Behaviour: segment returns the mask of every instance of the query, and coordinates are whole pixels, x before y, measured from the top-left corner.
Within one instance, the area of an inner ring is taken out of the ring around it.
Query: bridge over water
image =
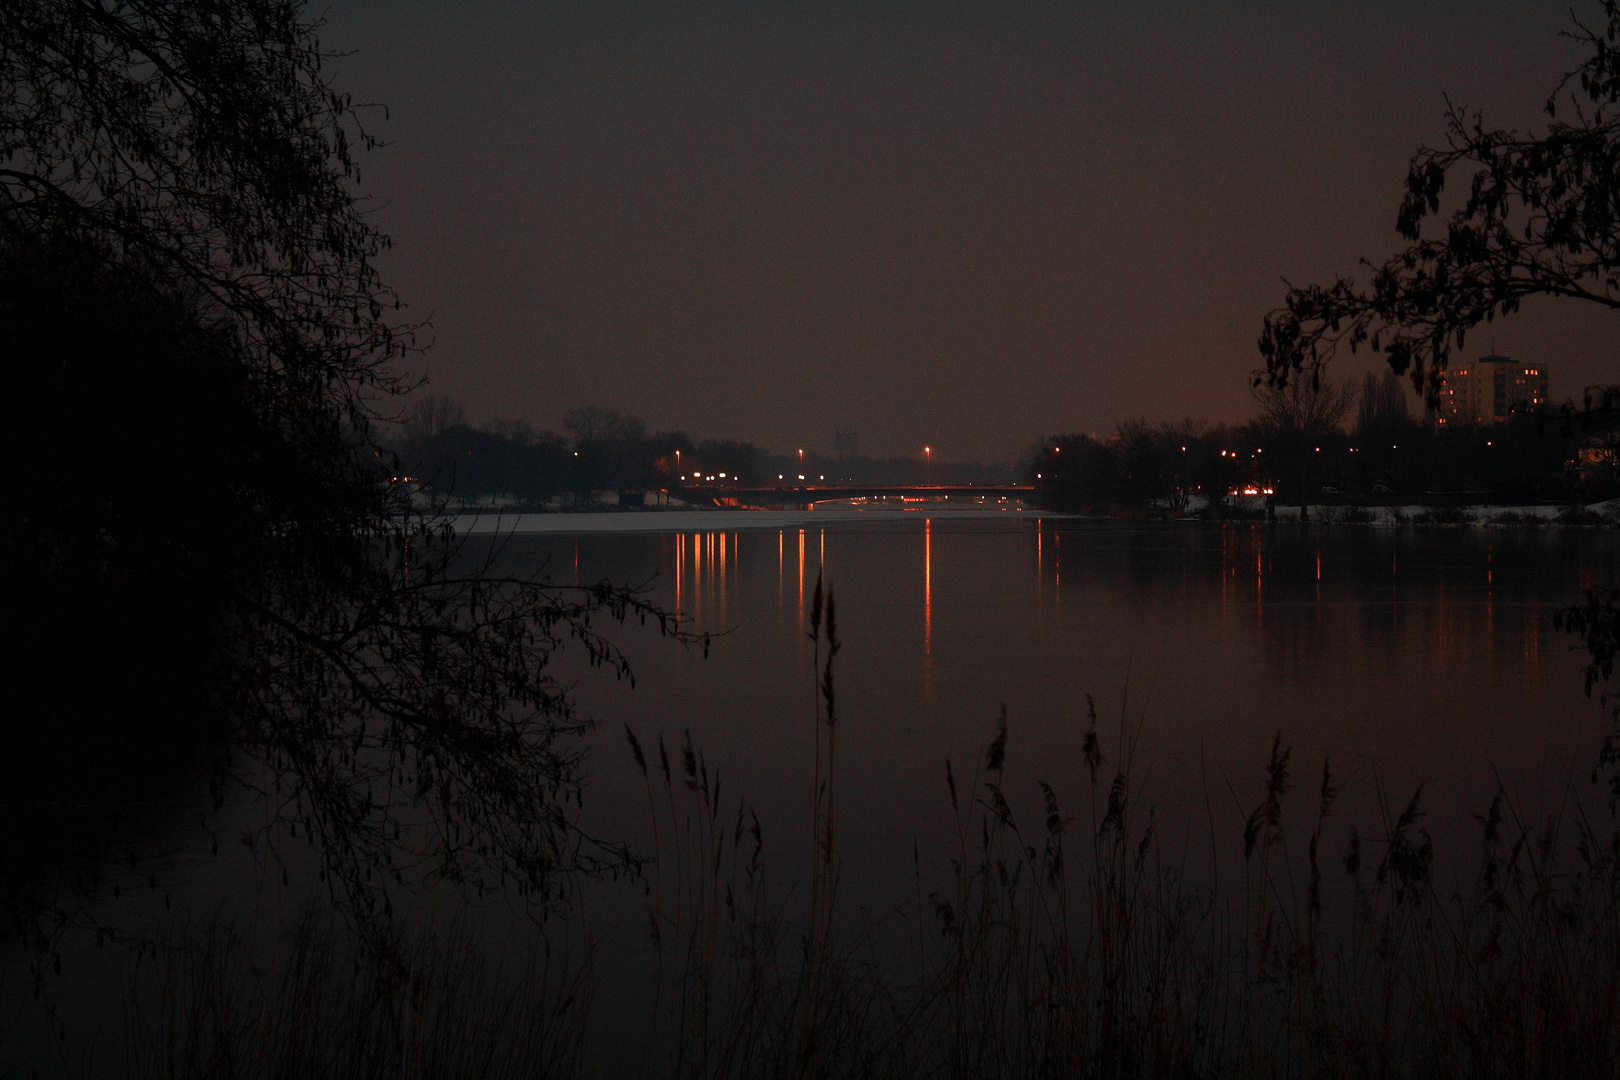
[[[723,505],[761,506],[802,506],[820,502],[864,499],[900,502],[942,500],[995,503],[1004,500],[1033,501],[1037,490],[1034,485],[778,485],[758,487],[700,484],[670,489],[672,493],[691,503],[703,504],[713,501]]]

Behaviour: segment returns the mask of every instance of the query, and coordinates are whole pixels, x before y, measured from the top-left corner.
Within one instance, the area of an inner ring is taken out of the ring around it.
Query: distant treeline
[[[404,422],[397,448],[402,474],[434,494],[472,499],[496,495],[536,506],[559,496],[569,503],[586,503],[596,491],[677,491],[692,482],[722,482],[731,486],[798,484],[800,475],[814,483],[901,484],[917,483],[1004,484],[1021,475],[1016,466],[855,456],[837,457],[815,452],[774,453],[746,440],[694,439],[685,432],[649,432],[643,419],[594,405],[572,410],[563,416],[563,433],[540,430],[526,421],[497,419],[478,425],[469,424],[464,409],[449,397],[429,395],[420,400]]]
[[[1599,439],[1566,437],[1556,416],[1513,414],[1505,424],[1440,427],[1415,419],[1408,411],[1409,392],[1401,379],[1387,373],[1382,377],[1369,373],[1360,383],[1298,380],[1283,389],[1257,388],[1258,416],[1237,425],[1193,420],[1165,423],[1132,420],[1120,424],[1112,435],[1058,434],[1045,439],[1031,451],[1028,478],[1039,486],[1046,507],[1062,512],[1154,505],[1177,511],[1197,503],[1218,514],[1234,506],[1232,492],[1271,493],[1273,503],[1284,505],[1420,502],[1434,497],[1500,504],[1572,501],[1605,496],[1616,488],[1615,450]]]

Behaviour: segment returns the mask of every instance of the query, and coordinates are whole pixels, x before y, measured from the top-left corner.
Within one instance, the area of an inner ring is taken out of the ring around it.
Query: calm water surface
[[[1339,817],[1374,824],[1382,802],[1405,802],[1420,782],[1436,840],[1472,854],[1475,812],[1502,783],[1533,812],[1575,791],[1592,794],[1588,776],[1609,717],[1582,689],[1582,655],[1552,627],[1552,614],[1589,586],[1615,582],[1616,545],[1609,533],[1589,531],[1267,526],[919,516],[902,521],[813,520],[776,528],[512,537],[505,557],[565,580],[648,580],[653,596],[718,634],[709,656],[631,634],[636,688],[581,681],[581,700],[604,724],[595,736],[588,818],[604,834],[637,836],[643,803],[621,729],[678,744],[685,731],[731,791],[756,806],[791,874],[801,870],[811,788],[813,647],[803,630],[818,573],[834,586],[843,648],[838,658],[838,793],[850,902],[883,907],[909,882],[912,841],[943,851],[952,829],[943,777],[947,757],[961,774],[980,760],[1003,704],[1010,723],[1007,790],[1032,817],[1038,778],[1076,807],[1090,790],[1080,752],[1091,694],[1111,771],[1120,759],[1121,731],[1135,746],[1133,777],[1169,837],[1232,827],[1259,799],[1272,740],[1279,732],[1307,786],[1328,756],[1342,788]]]
[[[565,582],[646,581],[652,596],[716,635],[708,657],[638,629],[609,631],[624,640],[638,678],[634,688],[577,670],[579,700],[602,724],[592,735],[586,825],[599,834],[648,843],[644,795],[622,735],[627,724],[647,743],[692,741],[728,794],[758,808],[776,880],[789,896],[805,865],[811,793],[814,647],[803,630],[818,573],[835,589],[839,625],[837,794],[847,911],[884,912],[913,894],[913,842],[929,875],[942,874],[954,835],[943,778],[946,758],[970,777],[1005,705],[1010,731],[1006,785],[1018,814],[1036,820],[1036,779],[1048,781],[1077,813],[1091,790],[1080,752],[1092,695],[1111,777],[1123,740],[1135,743],[1133,778],[1168,844],[1237,845],[1243,815],[1259,801],[1271,742],[1279,732],[1308,788],[1328,755],[1344,792],[1335,818],[1375,824],[1381,800],[1402,805],[1420,782],[1438,847],[1468,855],[1476,843],[1472,818],[1501,782],[1534,814],[1577,790],[1597,806],[1587,775],[1610,719],[1581,689],[1582,654],[1552,628],[1552,613],[1587,588],[1616,582],[1616,539],[1607,532],[1141,523],[921,514],[899,520],[812,514],[774,524],[767,516],[710,514],[699,529],[508,536],[501,558]],[[606,998],[632,999],[645,947],[640,891],[618,884],[592,890]],[[177,829],[169,845],[168,882],[181,910],[211,913],[251,876],[208,853],[197,829]],[[110,983],[85,993],[92,1015]]]

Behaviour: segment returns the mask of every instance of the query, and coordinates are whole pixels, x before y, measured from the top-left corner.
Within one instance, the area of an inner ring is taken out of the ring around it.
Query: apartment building
[[[1545,364],[1527,365],[1514,363],[1509,357],[1492,354],[1471,363],[1450,367],[1446,370],[1434,419],[1438,426],[1499,423],[1505,422],[1511,412],[1540,409],[1548,402],[1548,370]]]

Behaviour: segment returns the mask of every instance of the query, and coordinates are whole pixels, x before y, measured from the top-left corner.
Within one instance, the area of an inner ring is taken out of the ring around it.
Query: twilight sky
[[[641,415],[655,428],[830,450],[834,431],[857,429],[866,452],[1008,460],[1045,432],[1108,431],[1124,416],[1245,418],[1260,321],[1292,281],[1318,280],[1398,249],[1393,223],[1406,161],[1421,142],[1439,140],[1444,96],[1482,108],[1493,125],[1534,126],[1548,91],[1581,54],[1557,32],[1569,25],[1569,2],[866,4],[862,5],[334,2],[324,41],[357,54],[340,62],[340,85],[391,109],[379,131],[394,144],[364,163],[378,221],[396,242],[384,269],[418,316],[431,316],[435,342],[425,361],[433,389],[465,400],[472,418],[513,417],[556,428],[565,409],[592,402]],[[1549,302],[1470,340],[1469,358],[1487,347],[1550,365],[1555,399],[1616,376],[1613,314]]]

